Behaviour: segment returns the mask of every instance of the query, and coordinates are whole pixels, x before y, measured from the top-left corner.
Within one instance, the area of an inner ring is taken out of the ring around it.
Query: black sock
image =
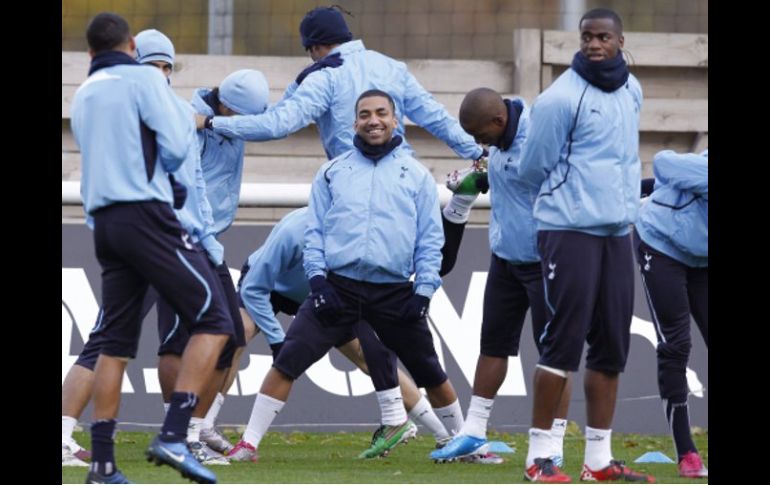
[[[678,458],[679,462],[687,452],[697,451],[691,435],[688,408],[686,395],[681,395],[664,401],[665,405],[666,418],[672,433]]]
[[[165,442],[176,442],[185,440],[187,434],[187,430],[191,415],[198,402],[198,397],[194,393],[188,392],[174,392],[171,396],[169,408],[161,430],[160,439]]]
[[[114,452],[114,436],[116,424],[116,419],[98,420],[91,425],[92,447],[92,460],[91,469],[102,475],[110,475],[116,471]]]

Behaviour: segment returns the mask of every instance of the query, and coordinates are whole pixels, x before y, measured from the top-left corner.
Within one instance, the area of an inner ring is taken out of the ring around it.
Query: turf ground
[[[526,483],[523,477],[523,466],[526,455],[526,434],[490,433],[489,439],[503,441],[516,450],[514,454],[501,454],[506,460],[502,465],[482,465],[461,463],[435,464],[427,456],[436,443],[432,437],[423,433],[407,444],[396,447],[387,458],[356,460],[357,454],[368,446],[372,434],[363,432],[347,433],[286,433],[270,432],[260,444],[260,460],[258,464],[240,462],[211,468],[217,475],[219,483],[520,483]],[[155,433],[147,432],[119,432],[116,438],[116,450],[118,466],[129,479],[137,483],[188,483],[174,470],[166,466],[157,467],[145,461],[144,452]],[[628,434],[613,434],[613,450],[616,459],[624,460],[634,469],[654,474],[659,483],[707,483],[705,479],[680,479],[675,464],[633,464],[634,460],[647,451],[661,451],[670,457],[674,457],[673,445],[669,436],[651,436]],[[577,483],[583,456],[584,441],[575,423],[571,423],[565,441],[565,470]],[[62,483],[84,483],[86,468],[62,467]],[[708,467],[708,431],[695,431],[695,441]],[[78,432],[73,435],[79,443],[90,448],[90,438],[86,433]],[[226,434],[235,443],[238,437],[237,433],[226,429]]]

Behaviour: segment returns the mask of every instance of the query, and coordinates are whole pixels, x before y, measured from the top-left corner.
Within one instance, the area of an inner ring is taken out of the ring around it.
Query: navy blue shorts
[[[355,338],[352,325],[324,326],[317,318],[313,310],[312,300],[308,298],[300,306],[297,313],[288,330],[280,352],[273,362],[273,366],[291,378],[296,379],[304,373],[310,366],[321,358],[333,347],[340,346]]]
[[[217,275],[219,284],[211,286],[213,298],[226,299],[231,317],[234,323],[234,336],[228,340],[217,362],[216,368],[220,370],[231,367],[234,354],[237,347],[245,345],[245,339],[243,325],[238,306],[238,300],[229,270],[225,262],[218,267],[213,267]],[[161,298],[158,302],[158,331],[160,343],[158,355],[172,354],[181,356],[190,338],[189,332],[181,322],[178,316],[171,306]]]
[[[545,284],[546,315],[549,320],[540,338],[542,349],[540,364],[562,370],[576,371],[580,363],[584,342],[588,343],[585,368],[610,373],[622,372],[625,368],[630,342],[630,328],[633,315],[634,287],[634,263],[630,235],[615,237],[602,237],[576,231],[538,231],[538,244]]]
[[[544,293],[541,267],[540,263],[512,264],[492,253],[484,296],[484,308],[481,332],[480,353],[486,356],[504,358],[518,355],[521,334],[527,310],[531,308],[533,331],[538,352],[542,352],[538,338],[542,333],[546,323]]]
[[[103,318],[96,332],[104,337],[101,353],[116,357],[135,357],[141,330],[141,303],[149,285],[153,286],[163,298],[171,304],[192,333],[220,334],[233,335],[234,327],[225,301],[212,297],[212,289],[219,282],[205,254],[189,242],[189,236],[181,226],[168,203],[151,202],[116,203],[94,212],[94,239],[96,256],[102,268],[102,298]]]
[[[93,371],[105,336],[101,334],[94,334],[93,330],[89,338],[75,363],[76,364]],[[146,316],[158,300],[158,294],[151,285],[147,290],[143,299],[139,318],[143,321]],[[101,307],[93,328],[96,329],[99,327],[102,315]]]
[[[447,377],[440,365],[426,319],[407,323],[401,321],[401,312],[413,294],[411,282],[384,284],[361,282],[330,273],[327,280],[338,293],[343,307],[336,325],[325,327],[314,315],[311,300],[306,299],[290,327],[283,347],[273,366],[295,380],[309,367],[318,360],[363,320],[374,329],[376,339],[394,352],[412,376],[418,387],[435,387],[446,381]],[[389,389],[398,386],[397,369],[392,358],[383,358],[382,349],[366,350],[372,340],[365,335],[360,341],[375,388]]]

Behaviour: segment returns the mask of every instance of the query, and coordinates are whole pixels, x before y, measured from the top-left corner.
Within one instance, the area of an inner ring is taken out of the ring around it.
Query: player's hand
[[[205,128],[206,116],[198,114],[195,115],[196,129],[200,130]]]
[[[422,295],[414,293],[407,302],[403,310],[401,317],[404,323],[413,323],[426,317],[429,310],[430,299]]]
[[[310,296],[313,306],[313,311],[321,322],[325,325],[333,325],[339,317],[342,309],[342,304],[337,293],[324,276],[316,275],[310,279],[311,292]]]

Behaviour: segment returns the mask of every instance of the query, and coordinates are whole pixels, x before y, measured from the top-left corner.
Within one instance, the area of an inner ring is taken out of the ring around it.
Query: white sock
[[[187,432],[187,436],[186,440],[191,443],[200,441],[200,432],[203,426],[204,422],[204,418],[196,417],[191,417],[188,426]]]
[[[449,221],[456,224],[466,223],[469,218],[469,213],[474,202],[477,198],[479,194],[471,195],[467,195],[453,194],[448,204],[443,209],[443,216]]]
[[[242,439],[257,449],[260,442],[269,427],[277,415],[286,403],[264,394],[258,393],[253,406],[251,415]]]
[[[525,468],[527,469],[532,466],[536,458],[549,458],[551,451],[551,435],[550,430],[546,430],[535,428],[529,428],[529,444],[528,451],[525,463]]]
[[[203,429],[210,429],[214,427],[216,419],[217,418],[226,397],[220,392],[218,392],[214,400],[205,417]]]
[[[415,406],[408,412],[409,417],[415,422],[423,425],[432,433],[437,441],[449,437],[449,433],[448,433],[439,419],[434,412],[425,396],[422,396]]]
[[[67,416],[62,416],[62,443],[70,444],[73,440],[72,435],[74,428],[77,424],[77,419],[73,417]]]
[[[551,430],[552,442],[552,456],[563,456],[563,443],[566,430],[567,423],[566,419],[555,418],[553,422]]]
[[[164,402],[163,405],[164,409],[164,413],[167,413],[170,407],[170,402]]]
[[[381,412],[381,416],[382,424],[394,426],[404,424],[407,420],[407,414],[403,403],[403,399],[399,386],[390,389],[376,392]]]
[[[464,421],[461,408],[460,409],[459,400],[455,400],[453,403],[447,406],[433,409],[451,435],[456,435],[463,427]]]
[[[586,426],[585,431],[585,436],[586,442],[584,463],[589,469],[597,471],[607,467],[612,459],[611,444],[611,429],[597,429]]]
[[[472,395],[466,419],[460,434],[466,435],[482,439],[486,439],[486,435],[489,417],[493,406],[494,400],[485,398],[476,395]]]

